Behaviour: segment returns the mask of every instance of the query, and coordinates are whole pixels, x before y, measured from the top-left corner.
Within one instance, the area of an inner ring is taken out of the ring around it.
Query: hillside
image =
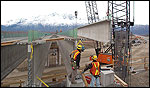
[[[131,27],[131,31],[133,34],[142,35],[149,35],[149,25],[136,25],[133,27]]]

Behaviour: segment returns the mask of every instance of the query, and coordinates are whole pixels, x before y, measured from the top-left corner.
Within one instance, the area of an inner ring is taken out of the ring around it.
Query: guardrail
[[[147,70],[148,70],[148,66],[146,65],[150,62],[146,62],[146,58],[150,58],[148,56],[146,57],[141,57],[135,58],[131,58],[131,60],[144,59],[143,63],[130,63],[133,65],[144,65],[144,69]]]

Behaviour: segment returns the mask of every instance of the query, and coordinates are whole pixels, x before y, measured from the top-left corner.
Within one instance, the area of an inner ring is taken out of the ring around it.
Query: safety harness
[[[75,70],[77,68],[76,63],[76,58],[77,56],[80,52],[77,50],[73,50],[75,51],[72,51],[73,58],[71,58],[71,65],[73,70]]]

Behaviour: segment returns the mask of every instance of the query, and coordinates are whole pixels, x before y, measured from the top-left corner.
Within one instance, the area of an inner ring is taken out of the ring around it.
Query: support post
[[[59,52],[59,65],[61,65],[61,57],[60,48],[58,52]]]
[[[30,57],[31,53],[31,45],[33,44],[29,44],[28,47],[28,87],[32,87],[32,66],[31,68],[32,59],[30,58],[31,56]]]
[[[57,49],[55,49],[56,57],[56,67],[58,63],[58,53]]]
[[[148,68],[146,65],[147,65],[146,62],[146,58],[144,58],[144,68],[147,72]]]

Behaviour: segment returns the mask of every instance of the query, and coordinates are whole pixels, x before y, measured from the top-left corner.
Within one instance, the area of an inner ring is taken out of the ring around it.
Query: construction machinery
[[[111,35],[110,47],[104,52],[105,53],[101,52],[102,46],[100,42],[100,48],[98,48],[98,40],[97,42],[96,40],[97,48],[95,48],[96,53],[98,57],[98,61],[105,64],[110,64],[114,63],[114,70],[116,74],[124,80],[124,81],[129,82],[129,78],[128,67],[131,65],[128,63],[130,60],[131,55],[130,52],[131,48],[130,43],[130,39],[129,41],[130,35],[130,26],[133,26],[134,24],[134,10],[133,13],[133,22],[130,21],[130,1],[119,1],[121,2],[113,1],[108,1],[108,7],[107,16],[109,21],[110,19],[112,26]],[[97,16],[98,18],[98,13],[95,1],[86,1],[86,7],[88,19],[88,23],[90,24],[91,23],[96,22],[98,21],[96,17]],[[111,50],[111,52],[109,55],[108,51]],[[134,6],[134,1],[133,3],[133,8]]]
[[[141,43],[139,44],[144,43],[144,44],[148,42],[143,38],[137,35],[134,35],[134,38],[132,38],[132,43]]]

